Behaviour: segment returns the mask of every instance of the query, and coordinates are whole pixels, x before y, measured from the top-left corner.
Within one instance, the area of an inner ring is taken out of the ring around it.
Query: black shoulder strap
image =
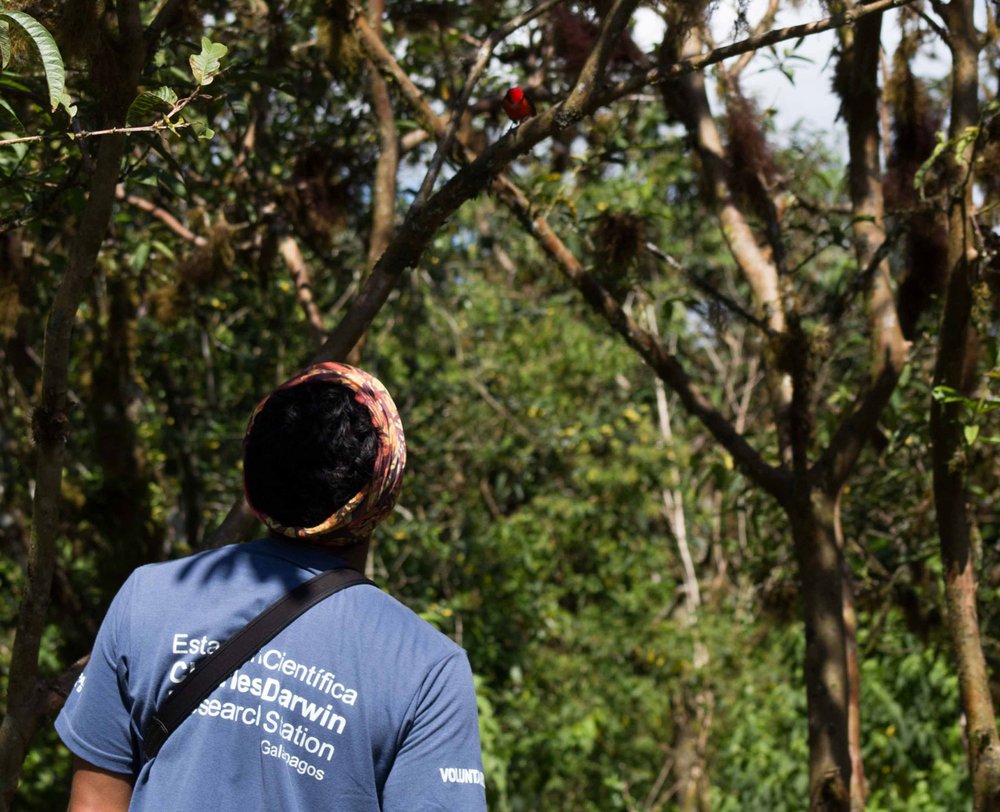
[[[359,572],[350,568],[341,568],[325,572],[300,584],[259,614],[212,653],[197,662],[197,666],[189,675],[161,704],[153,714],[145,732],[143,750],[147,761],[156,755],[167,738],[197,707],[203,699],[270,640],[305,611],[334,593],[357,584],[374,584]]]

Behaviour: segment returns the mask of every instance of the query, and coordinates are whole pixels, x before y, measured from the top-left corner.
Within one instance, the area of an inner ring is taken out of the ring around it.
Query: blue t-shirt
[[[151,713],[199,660],[290,589],[318,572],[344,565],[329,552],[290,541],[263,539],[138,569],[125,582],[104,619],[89,662],[56,721],[56,730],[72,752],[98,767],[136,776],[130,809],[163,812],[286,810],[481,812],[486,806],[472,673],[463,649],[373,585],[354,586],[325,599],[283,630],[203,701],[167,740],[153,761],[141,763],[143,735]]]

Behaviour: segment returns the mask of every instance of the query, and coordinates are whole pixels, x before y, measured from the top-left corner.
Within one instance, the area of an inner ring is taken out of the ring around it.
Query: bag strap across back
[[[147,761],[153,758],[173,731],[197,708],[201,701],[278,633],[311,607],[340,590],[359,584],[375,584],[358,571],[345,567],[325,572],[300,584],[254,618],[245,626],[224,642],[211,654],[201,659],[183,682],[161,703],[152,716],[145,732],[143,752]]]

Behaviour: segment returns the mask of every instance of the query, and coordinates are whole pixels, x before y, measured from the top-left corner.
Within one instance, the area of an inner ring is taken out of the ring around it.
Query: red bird
[[[503,107],[505,111],[516,125],[536,114],[536,109],[534,104],[520,87],[515,86],[508,90],[503,100]]]

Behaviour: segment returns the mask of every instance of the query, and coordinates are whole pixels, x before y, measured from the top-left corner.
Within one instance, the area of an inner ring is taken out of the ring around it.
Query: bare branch
[[[403,154],[407,153],[411,151],[421,144],[433,137],[427,130],[421,129],[411,131],[404,134],[400,139],[400,149]]]
[[[593,90],[602,82],[609,57],[637,4],[637,0],[616,0],[602,22],[602,27],[595,42],[565,103],[570,110],[577,106],[584,107],[593,94]]]
[[[384,78],[373,64],[369,79],[372,107],[375,114],[379,139],[379,157],[376,166],[372,207],[372,223],[367,256],[367,267],[372,269],[392,238],[396,196],[396,176],[399,160],[399,140],[387,84]],[[385,0],[371,0],[369,12],[374,35],[378,36]]]
[[[700,588],[688,541],[687,525],[682,491],[678,479],[671,483],[661,485],[661,495],[664,513],[677,545],[682,565],[684,586],[687,597],[687,611],[689,623],[695,623],[698,609],[702,602]],[[670,445],[673,441],[669,407],[663,381],[658,376],[655,381],[655,389],[659,427],[664,444]],[[652,302],[647,302],[644,311],[649,332],[656,341],[660,343],[660,338],[655,309]],[[671,346],[672,353],[676,344],[676,336]]]
[[[745,321],[756,327],[769,336],[776,335],[768,324],[751,313],[733,299],[715,288],[673,257],[664,252],[651,242],[647,242],[645,246],[648,251],[674,269],[682,273],[699,289]]]
[[[772,259],[759,244],[741,202],[730,186],[725,148],[709,103],[703,74],[698,73],[681,76],[672,87],[662,86],[664,101],[683,121],[699,155],[707,182],[706,187],[720,224],[723,236],[730,251],[752,291],[757,311],[761,314],[772,335],[779,336],[787,331],[786,309],[794,300],[781,297],[778,261],[782,255],[780,235],[775,217],[768,218],[774,250]],[[769,365],[768,386],[774,402],[778,444],[783,462],[787,463],[796,458],[793,431],[792,409],[796,394],[789,369],[777,358],[773,343],[768,346]],[[701,40],[696,28],[686,33],[684,48],[701,48]],[[797,458],[802,462],[805,438],[799,437]]]
[[[205,247],[209,242],[205,237],[196,234],[182,224],[177,217],[165,209],[139,196],[126,194],[124,186],[119,185],[116,190],[116,199],[124,201],[137,208],[150,214],[160,221],[179,237],[199,247]]]
[[[895,305],[887,256],[892,240],[886,238],[884,223],[884,202],[881,175],[879,141],[878,87],[877,78],[881,16],[875,16],[861,21],[854,29],[841,31],[843,58],[850,77],[849,90],[843,104],[848,126],[850,161],[849,173],[853,220],[852,229],[858,265],[864,269],[858,278],[863,284],[870,272],[872,282],[869,297],[869,321],[872,349],[868,388],[838,427],[811,474],[826,479],[824,486],[833,494],[843,486],[893,390],[907,358],[909,343],[904,340]]]
[[[322,317],[313,297],[310,272],[296,240],[291,236],[285,236],[279,244],[279,251],[290,271],[295,287],[297,298],[304,312],[316,345],[321,345],[327,333]]]
[[[952,40],[947,30],[931,17],[923,9],[917,9],[917,13],[921,19],[923,19],[942,40],[947,45],[951,48]]]

